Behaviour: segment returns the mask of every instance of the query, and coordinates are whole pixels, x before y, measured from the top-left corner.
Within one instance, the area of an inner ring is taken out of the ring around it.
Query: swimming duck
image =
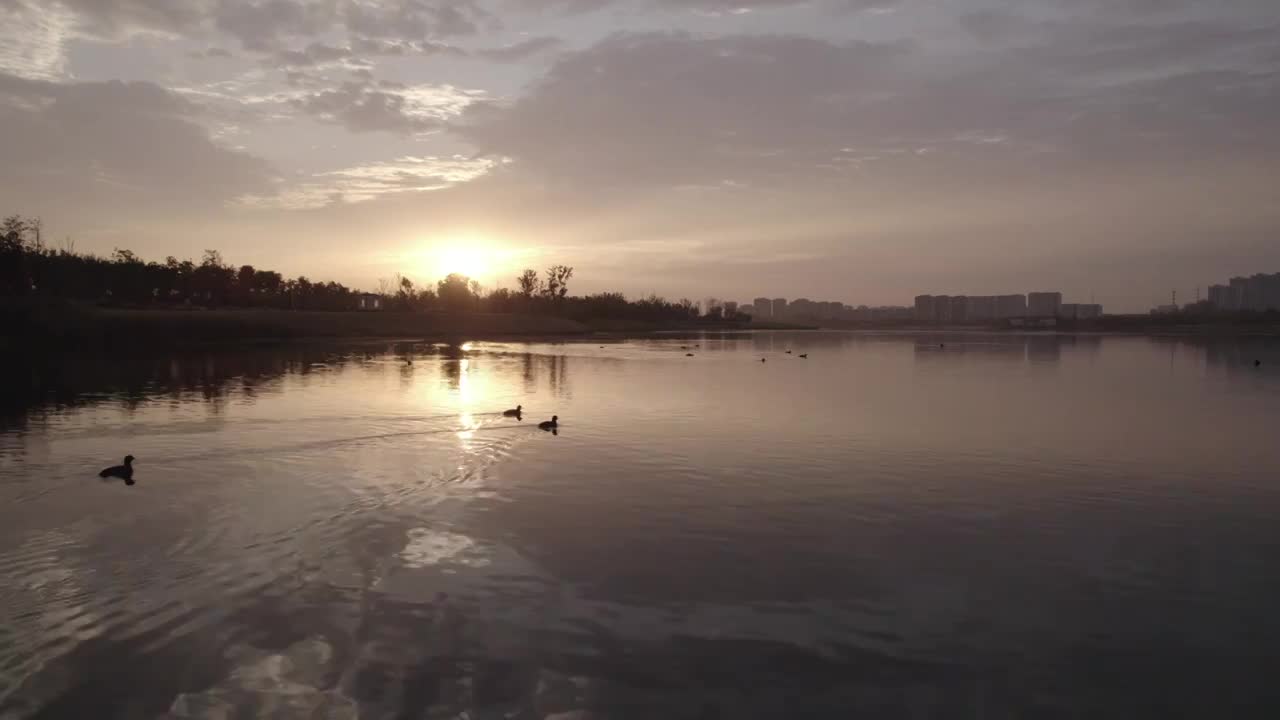
[[[804,359],[808,359],[808,354],[806,353],[802,354],[801,354],[797,357]]]
[[[764,363],[766,362],[766,358],[761,358],[761,362]]]
[[[513,409],[504,410],[503,415],[505,417],[515,417],[519,418],[522,413],[522,405],[517,405],[517,407]]]
[[[123,479],[127,485],[134,485],[132,462],[135,458],[131,455],[127,455],[124,460],[122,465],[113,466],[103,469],[99,474],[99,478],[106,478],[113,477]]]
[[[558,416],[553,415],[551,420],[539,423],[538,428],[544,430],[553,430],[558,428]]]
[[[785,354],[792,354],[792,350],[787,350],[786,349]]]
[[[686,353],[686,357],[694,357],[694,354],[692,353]]]

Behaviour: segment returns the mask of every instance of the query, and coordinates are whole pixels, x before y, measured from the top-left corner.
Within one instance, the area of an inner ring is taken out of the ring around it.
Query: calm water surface
[[[766,333],[578,343],[293,347],[160,356],[8,360],[0,428],[0,717],[115,718],[985,718],[1280,717],[1280,349],[1274,341],[1208,341],[1052,336]],[[99,481],[96,470],[135,454],[137,485]],[[562,418],[558,436],[535,428],[554,413]],[[518,403],[527,410],[521,422],[500,413]]]

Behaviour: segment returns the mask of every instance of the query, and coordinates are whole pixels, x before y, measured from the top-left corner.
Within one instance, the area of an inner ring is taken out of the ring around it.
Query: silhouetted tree
[[[537,271],[533,269],[525,269],[517,278],[518,285],[521,293],[525,298],[530,299],[540,291],[540,280]]]
[[[561,264],[550,266],[546,271],[546,280],[543,291],[548,298],[561,299],[567,296],[568,290],[567,282],[573,276],[573,267]]]
[[[447,309],[456,310],[468,310],[473,308],[474,296],[470,286],[470,280],[467,276],[457,273],[451,273],[445,278],[439,281],[437,287],[437,295],[441,304]]]

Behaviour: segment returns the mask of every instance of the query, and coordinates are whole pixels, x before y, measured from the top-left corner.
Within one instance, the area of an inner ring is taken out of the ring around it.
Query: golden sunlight
[[[470,239],[459,239],[437,248],[433,258],[434,264],[431,270],[436,277],[444,277],[452,273],[460,273],[474,280],[484,282],[492,279],[498,270],[496,253],[489,247]]]

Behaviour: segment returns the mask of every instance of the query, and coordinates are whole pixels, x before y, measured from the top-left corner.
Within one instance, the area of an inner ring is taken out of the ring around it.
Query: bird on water
[[[517,407],[513,409],[504,410],[503,415],[505,417],[515,417],[519,418],[522,413],[522,405],[517,405]]]
[[[131,455],[127,455],[124,459],[122,465],[112,466],[101,470],[99,474],[99,478],[119,478],[124,480],[127,485],[134,485],[132,463],[135,458]]]
[[[546,430],[553,430],[558,428],[558,416],[553,415],[552,419],[548,421],[544,421],[538,424],[539,429]]]
[[[808,355],[806,352],[805,354],[801,354],[797,357],[804,359],[808,359]]]

